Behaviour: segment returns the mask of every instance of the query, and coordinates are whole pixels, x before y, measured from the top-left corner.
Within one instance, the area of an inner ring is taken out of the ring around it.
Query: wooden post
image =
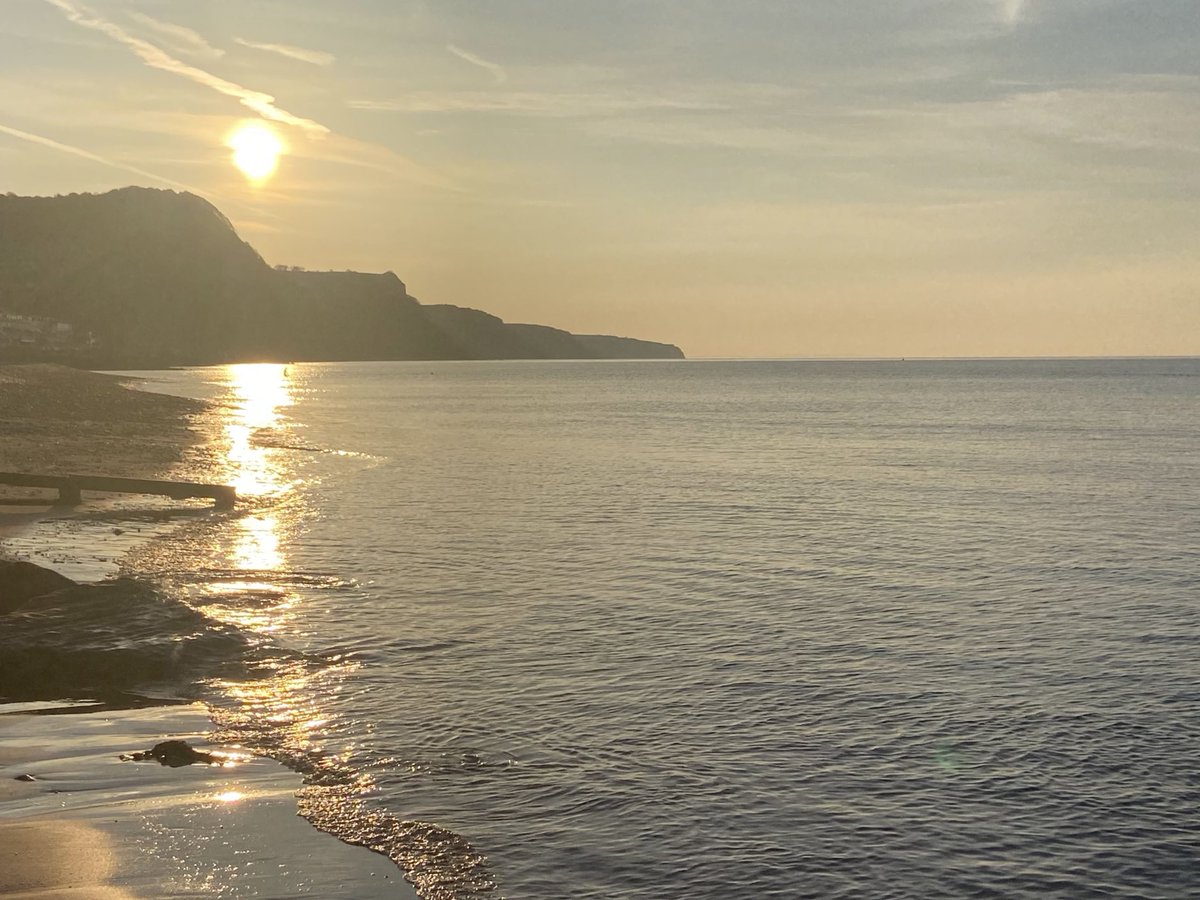
[[[67,481],[58,486],[58,499],[55,505],[60,506],[73,507],[82,504],[81,488],[72,481]]]
[[[58,490],[57,506],[75,506],[82,502],[81,491],[145,493],[163,495],[176,499],[199,497],[214,499],[217,509],[231,509],[236,503],[236,489],[230,485],[82,475],[53,476],[24,473],[0,472],[0,484],[24,487],[37,487]]]

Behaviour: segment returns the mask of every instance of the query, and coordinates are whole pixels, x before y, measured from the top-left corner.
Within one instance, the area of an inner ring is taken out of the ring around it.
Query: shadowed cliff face
[[[101,367],[144,367],[263,360],[570,358],[657,356],[680,358],[683,354],[673,346],[605,337],[603,345],[543,326],[514,326],[474,309],[423,306],[407,294],[405,286],[393,273],[280,271],[269,267],[214,206],[190,193],[127,187],[101,195],[74,195],[50,198],[0,196],[0,311],[70,324],[74,330],[71,345],[56,349],[0,338],[0,360],[32,361],[50,359]]]
[[[251,247],[240,240],[226,219],[211,205],[194,195],[144,189],[127,189],[103,195],[80,195],[52,198],[0,197],[0,310],[43,317],[72,324],[81,334],[92,333],[97,353],[114,360],[181,361],[251,356],[270,350],[272,324],[278,317],[281,298],[273,288],[272,271]]]
[[[426,360],[462,358],[464,354],[452,338],[428,320],[420,304],[408,295],[405,286],[395,274],[389,272],[380,275],[351,272],[317,272],[291,271],[276,273],[282,282],[292,326],[290,330],[292,342],[286,358],[313,360],[400,359]]]

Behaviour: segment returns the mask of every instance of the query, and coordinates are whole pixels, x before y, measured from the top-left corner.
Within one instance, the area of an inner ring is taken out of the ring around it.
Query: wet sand
[[[0,803],[0,896],[122,898],[160,896],[250,898],[299,896],[415,900],[415,893],[391,860],[368,850],[343,844],[320,832],[297,816],[294,796],[301,778],[270,759],[247,758],[229,767],[199,765],[177,768],[119,759],[122,753],[146,749],[162,737],[183,738],[199,749],[215,749],[207,744],[208,719],[201,705],[100,713],[57,715],[0,715],[0,783],[6,787]],[[31,775],[37,780],[26,783],[12,780],[19,775]]]
[[[125,900],[134,896],[107,883],[117,867],[108,837],[97,829],[78,822],[52,820],[48,821],[20,821],[9,824],[0,823],[0,895],[15,900],[54,897],[69,897],[75,900]],[[55,852],[47,854],[46,847],[55,847]]]

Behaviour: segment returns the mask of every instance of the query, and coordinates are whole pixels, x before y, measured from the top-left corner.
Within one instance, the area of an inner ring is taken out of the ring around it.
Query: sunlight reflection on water
[[[343,437],[332,433],[319,446],[298,437],[308,429],[307,408],[325,394],[322,370],[306,365],[253,364],[200,370],[204,397],[216,402],[198,424],[209,436],[206,477],[234,485],[240,498],[232,513],[198,520],[180,540],[159,543],[139,560],[142,570],[155,570],[166,588],[222,627],[233,626],[249,640],[246,669],[215,673],[204,681],[204,692],[216,728],[211,740],[277,759],[303,775],[306,786],[299,795],[301,813],[318,827],[387,855],[416,883],[426,883],[431,896],[475,896],[495,889],[485,859],[464,837],[433,822],[404,819],[374,803],[380,790],[374,773],[360,766],[370,740],[370,725],[357,729],[353,697],[363,690],[351,677],[367,663],[355,640],[343,647],[330,646],[322,631],[312,626],[314,608],[336,608],[347,613],[365,596],[356,580],[343,576],[338,565],[307,569],[303,537],[325,514],[313,500],[316,485],[370,469],[386,459],[336,447]]]
[[[284,651],[305,637],[296,633],[296,614],[310,593],[341,585],[325,576],[295,570],[287,550],[305,514],[304,497],[296,488],[304,483],[296,450],[303,449],[287,433],[294,426],[285,412],[303,394],[304,366],[251,364],[226,366],[220,372],[222,383],[220,430],[227,444],[221,463],[226,481],[236,486],[243,514],[226,527],[209,532],[208,572],[198,580],[205,612],[220,622],[281,640],[279,656],[262,662],[254,678],[212,682],[223,699],[212,712],[222,735],[282,761],[304,774],[309,784],[336,785],[348,793],[325,812],[332,815],[375,787],[370,776],[356,776],[344,765],[351,748],[328,746],[329,732],[338,725],[323,701],[340,693],[345,676],[361,666],[354,660],[321,660]],[[309,805],[325,810],[329,803]]]
[[[234,559],[239,569],[260,570],[278,570],[282,568],[284,560],[280,547],[279,520],[275,515],[262,515],[243,518],[239,522],[238,542],[234,550]]]
[[[289,366],[264,363],[231,365],[224,368],[228,374],[229,402],[235,413],[225,427],[229,445],[227,464],[231,474],[230,480],[241,496],[259,496],[279,494],[291,486],[284,482],[281,468],[273,457],[278,451],[256,444],[256,437],[260,431],[280,427],[282,409],[294,404]]]
[[[271,577],[286,570],[287,560],[283,549],[284,519],[280,503],[295,485],[287,476],[285,451],[263,443],[279,443],[274,439],[264,442],[263,437],[287,427],[283,410],[295,404],[290,366],[265,363],[230,365],[221,370],[225,386],[223,431],[228,444],[223,463],[226,480],[235,486],[240,497],[256,505],[271,503],[275,508],[251,510],[235,521],[233,529],[218,536],[213,548],[215,559],[229,575],[210,582],[208,613],[220,621],[262,633],[278,632],[286,622],[286,613],[296,602],[295,594]]]

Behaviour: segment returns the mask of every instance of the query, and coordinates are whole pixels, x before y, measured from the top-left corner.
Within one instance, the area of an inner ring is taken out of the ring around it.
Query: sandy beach
[[[413,898],[415,894],[389,859],[365,849],[343,844],[316,830],[296,815],[295,793],[301,778],[270,759],[237,757],[237,748],[215,748],[207,742],[208,717],[200,705],[73,715],[0,714],[0,780],[7,788],[0,806],[0,896],[119,898],[172,896]],[[197,748],[231,752],[234,763],[227,766],[198,765],[178,768],[120,759],[121,755],[145,749],[163,737],[184,739]]]
[[[177,768],[119,758],[167,739],[185,739],[196,749],[238,751],[210,744],[211,722],[202,704],[170,705],[125,710],[50,701],[4,702],[4,667],[0,665],[0,897],[120,900],[136,897],[277,897],[416,898],[394,863],[375,852],[337,842],[298,816],[295,796],[302,778],[271,759],[247,757],[229,765],[194,765]],[[0,471],[186,478],[203,471],[209,452],[192,422],[206,407],[202,402],[132,390],[116,377],[42,365],[0,367]],[[47,492],[0,488],[23,505],[0,505],[0,558],[25,558],[84,581],[111,574],[129,549],[170,529],[180,516],[209,514],[206,509],[170,509],[135,526],[109,527],[104,499],[89,496],[75,511],[34,503]]]

